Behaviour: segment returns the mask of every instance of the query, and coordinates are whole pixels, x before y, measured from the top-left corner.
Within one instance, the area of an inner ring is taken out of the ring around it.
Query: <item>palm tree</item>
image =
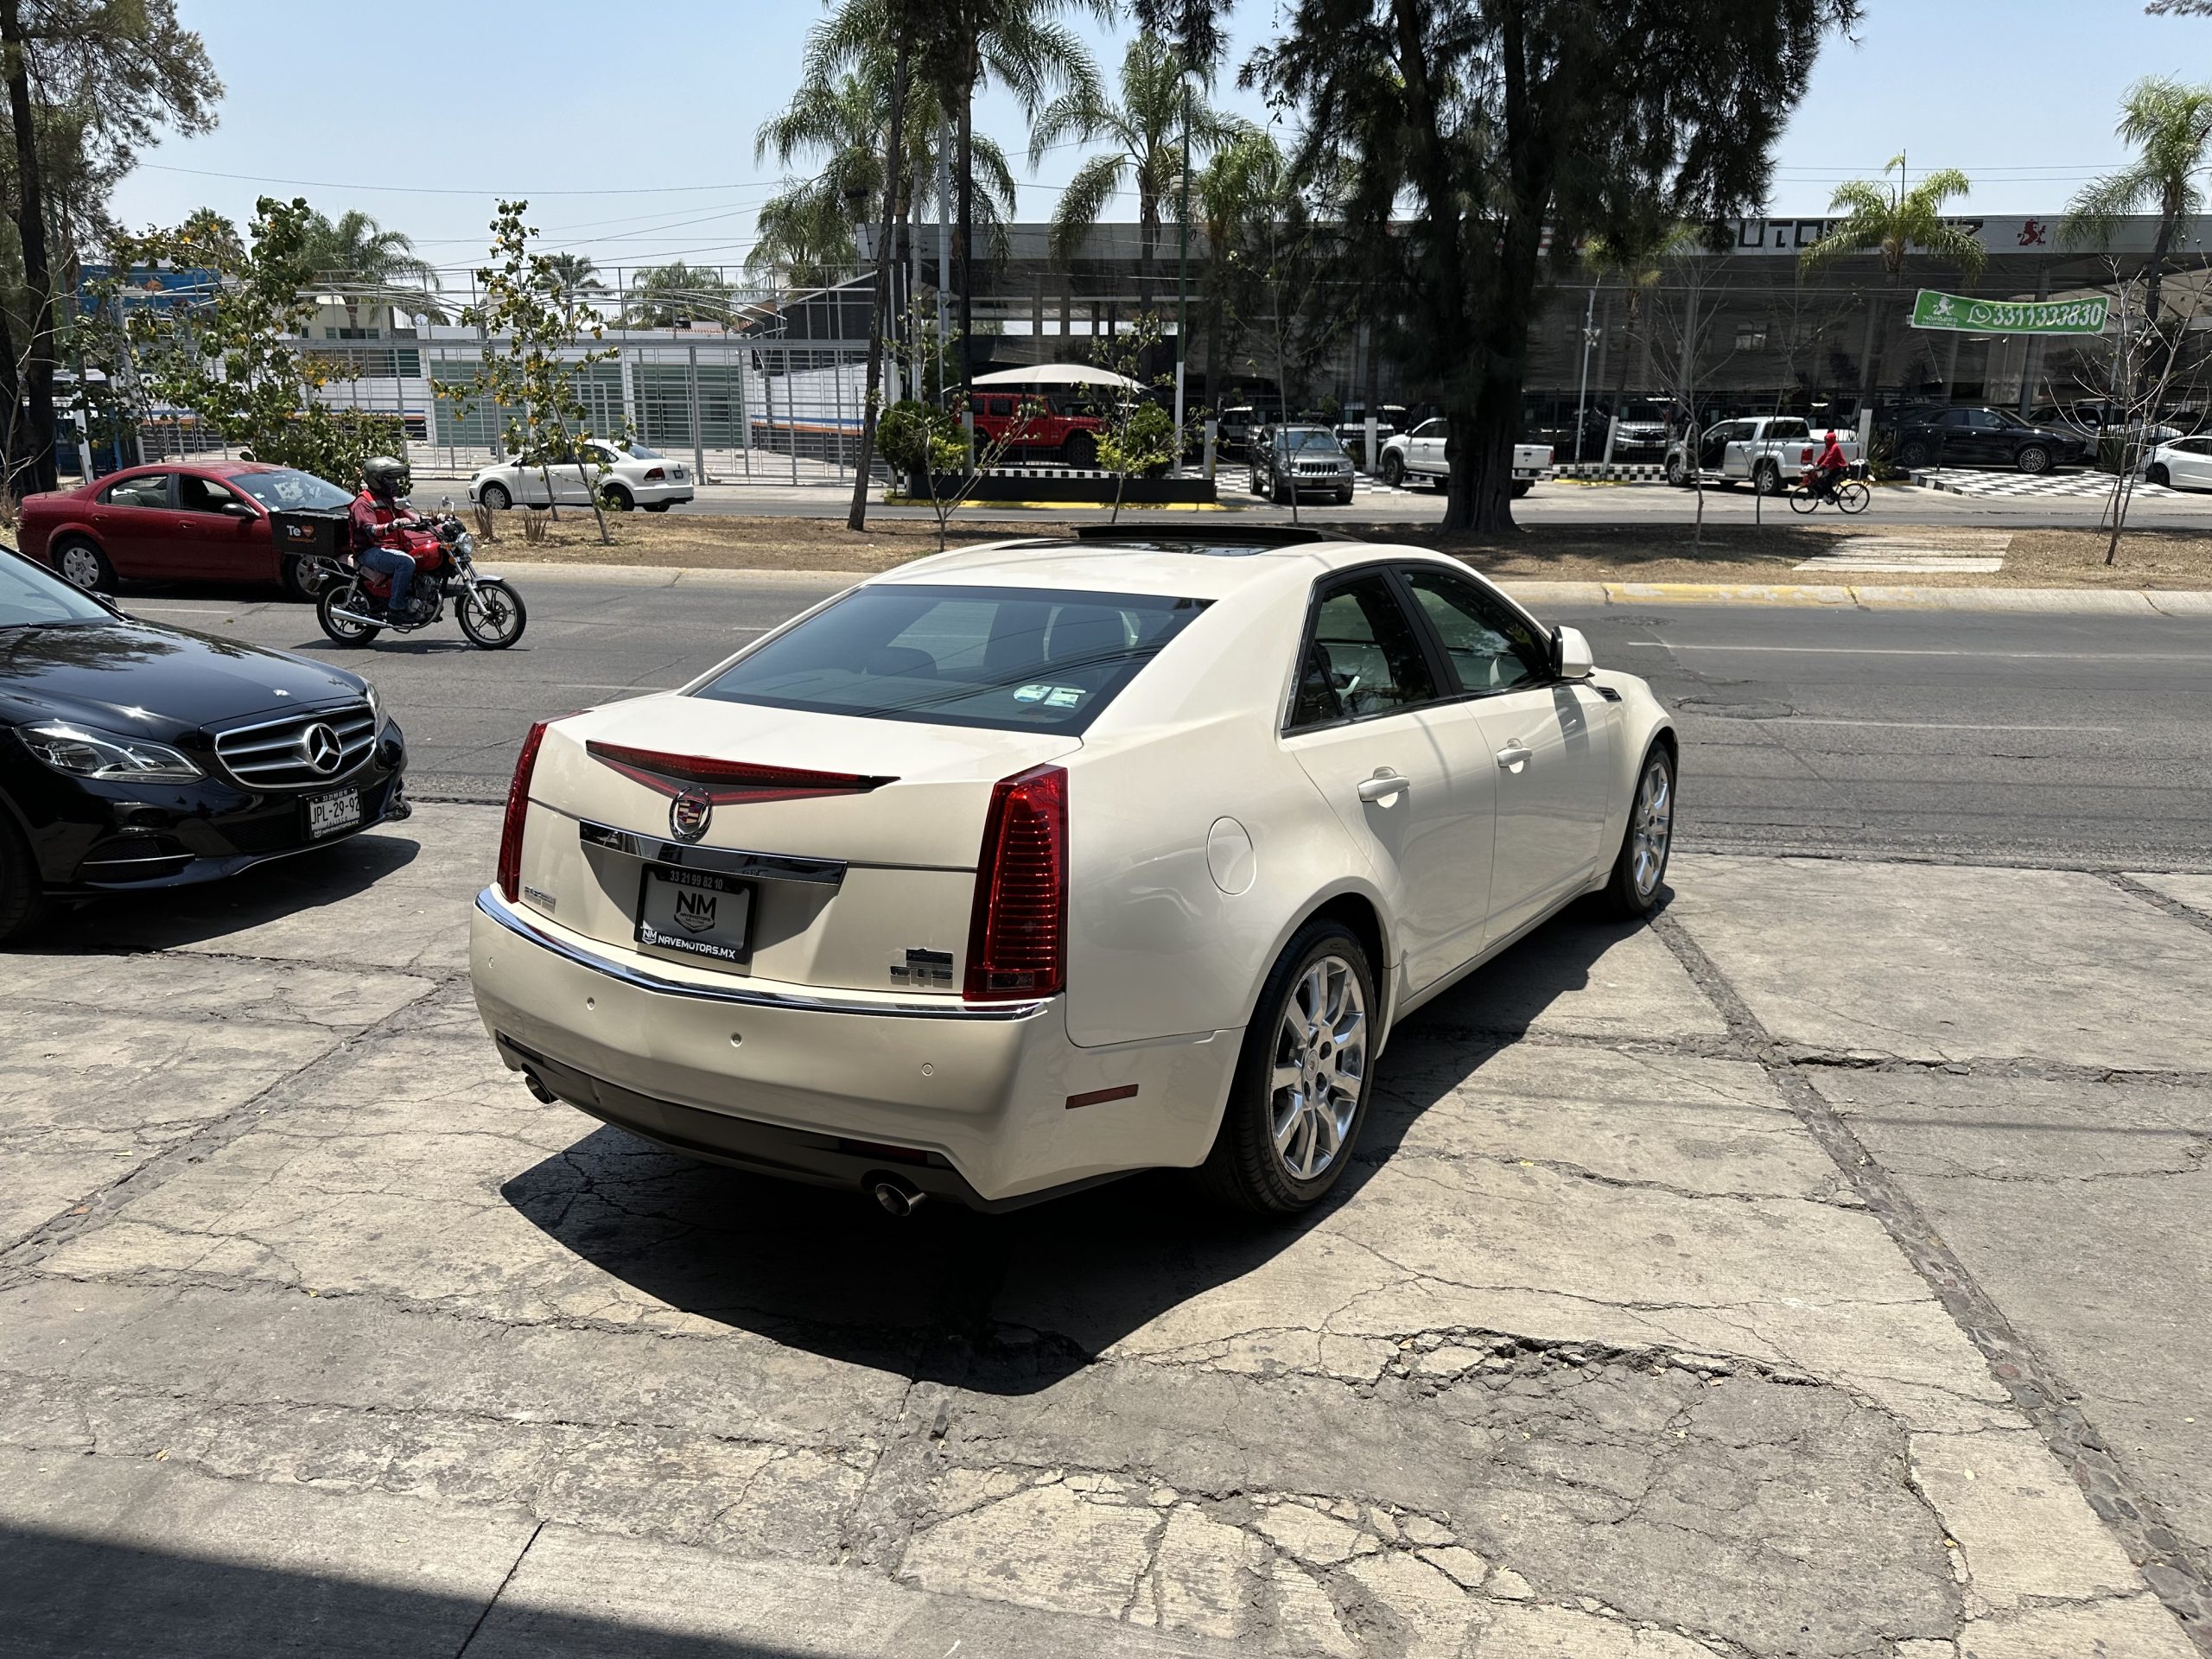
[[[2212,141],[2212,87],[2188,86],[2154,76],[2138,82],[2123,99],[2116,134],[2139,152],[2128,166],[2086,185],[2074,198],[2060,229],[2063,244],[2107,243],[2119,217],[2149,210],[2158,213],[2159,226],[2147,273],[2145,311],[2146,322],[2155,327],[2159,316],[2161,281],[2175,240],[2190,217],[2202,209],[2203,197],[2196,176],[2207,164],[2208,141]]]
[[[306,225],[302,261],[320,276],[356,282],[378,289],[412,284],[434,289],[440,286],[436,269],[416,255],[410,238],[399,231],[385,229],[375,219],[358,210],[346,210],[335,222],[320,212],[310,214]]]
[[[1830,212],[1845,213],[1843,221],[1802,251],[1801,268],[1816,271],[1838,258],[1859,253],[1878,252],[1891,289],[1900,286],[1907,254],[1916,247],[1955,264],[1970,283],[1986,264],[1986,252],[1973,234],[1945,219],[1942,210],[1948,200],[1971,193],[1968,177],[1956,168],[1936,169],[1916,184],[1907,184],[1904,154],[1885,163],[1884,181],[1854,180],[1840,184],[1831,199]],[[1863,375],[1865,391],[1875,388],[1881,343],[1878,296],[1870,296],[1869,344]]]
[[[917,81],[931,90],[957,127],[954,167],[957,226],[955,254],[963,391],[968,384],[970,355],[965,344],[972,336],[972,284],[968,270],[975,221],[976,141],[971,119],[978,89],[993,83],[1011,92],[1027,119],[1033,119],[1055,90],[1098,96],[1097,68],[1081,37],[1058,22],[1058,15],[1074,7],[1088,12],[1103,22],[1113,21],[1116,0],[942,0],[918,54]],[[845,0],[810,37],[805,62],[810,77],[849,67],[891,39],[885,0]]]
[[[756,215],[756,241],[746,261],[748,272],[762,276],[784,270],[794,283],[815,282],[852,268],[859,261],[855,229],[880,203],[891,91],[894,74],[893,54],[877,50],[865,55],[855,68],[836,76],[806,77],[785,110],[762,124],[756,137],[755,160],[773,159],[787,167],[803,156],[821,158],[820,170],[810,178],[789,180]],[[902,126],[893,245],[904,245],[914,212],[926,196],[937,159],[932,137],[942,118],[936,88],[916,79],[909,83]],[[975,150],[981,172],[978,206],[996,248],[1004,248],[1006,225],[1014,216],[1015,185],[1003,152],[995,143],[979,136]]]
[[[590,257],[573,252],[556,252],[546,256],[547,272],[557,292],[563,294],[595,294],[607,292],[606,283],[601,279],[595,263]]]
[[[1228,338],[1230,288],[1241,270],[1233,256],[1255,220],[1277,211],[1288,173],[1287,160],[1271,134],[1255,125],[1239,123],[1195,179],[1195,210],[1209,251],[1205,275],[1208,352],[1203,403],[1206,408],[1217,409],[1217,384],[1225,357],[1234,351],[1235,342]]]
[[[673,327],[702,315],[721,321],[731,315],[731,285],[717,268],[689,266],[679,259],[660,266],[641,269],[633,274],[621,321],[629,327]]]
[[[1049,148],[1065,142],[1109,144],[1107,151],[1084,162],[1064,191],[1052,222],[1052,250],[1064,263],[1071,260],[1084,235],[1097,222],[1107,201],[1132,185],[1137,196],[1144,283],[1139,304],[1147,304],[1164,202],[1173,200],[1183,173],[1186,137],[1193,165],[1229,142],[1239,126],[1194,93],[1186,102],[1182,60],[1178,49],[1152,35],[1141,35],[1128,47],[1121,70],[1118,102],[1088,89],[1074,89],[1048,104],[1032,121],[1030,164],[1033,171]]]

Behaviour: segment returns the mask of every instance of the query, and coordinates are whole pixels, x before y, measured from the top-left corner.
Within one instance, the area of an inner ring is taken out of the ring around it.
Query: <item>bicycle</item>
[[[1863,512],[1871,502],[1871,492],[1866,484],[1856,480],[1846,479],[1827,490],[1817,489],[1801,482],[1789,492],[1789,499],[1792,511],[1800,513],[1811,513],[1824,501],[1831,504],[1847,515]]]

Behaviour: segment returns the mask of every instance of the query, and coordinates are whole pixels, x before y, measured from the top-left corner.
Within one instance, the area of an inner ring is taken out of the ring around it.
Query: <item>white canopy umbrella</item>
[[[972,384],[976,386],[1044,386],[1090,385],[1112,386],[1128,391],[1141,391],[1141,382],[1104,369],[1080,364],[1046,364],[1027,367],[1003,370],[974,377]]]

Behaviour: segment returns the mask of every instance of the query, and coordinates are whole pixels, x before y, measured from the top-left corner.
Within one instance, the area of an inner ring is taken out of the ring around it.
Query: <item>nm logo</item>
[[[693,933],[702,933],[715,926],[716,910],[716,894],[691,888],[677,893],[674,918],[678,925]]]

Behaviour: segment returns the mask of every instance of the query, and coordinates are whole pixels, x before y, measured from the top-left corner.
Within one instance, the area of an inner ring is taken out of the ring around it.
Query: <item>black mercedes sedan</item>
[[[0,944],[24,930],[51,899],[184,885],[226,877],[260,862],[323,845],[406,814],[404,736],[361,676],[300,658],[137,620],[13,553],[0,548]]]

